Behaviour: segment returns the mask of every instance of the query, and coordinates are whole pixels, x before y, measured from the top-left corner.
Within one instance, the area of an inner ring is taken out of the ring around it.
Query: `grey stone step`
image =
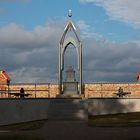
[[[50,119],[53,120],[51,119],[56,120],[61,120],[59,119],[63,120],[64,118],[64,120],[68,119],[77,120],[83,120],[87,119],[87,115],[84,113],[80,112],[78,113],[74,113],[68,114],[70,113],[66,114],[61,114],[57,115],[59,114],[54,114],[48,117],[48,119]]]
[[[59,108],[63,107],[67,108],[71,107],[71,108],[75,107],[79,107],[83,108],[85,106],[82,104],[78,104],[80,105],[74,104],[50,104],[51,107],[61,107]]]
[[[74,114],[75,115],[80,113],[84,114],[88,113],[82,110],[80,110],[78,111],[72,112],[74,111],[68,112],[51,112],[50,111],[49,116],[53,116],[51,117],[56,116],[54,117],[58,116],[62,116],[63,117],[67,115],[72,116]]]
[[[82,105],[82,106],[87,103],[85,101],[81,101],[77,100],[79,101],[68,102],[70,101],[58,101],[60,102],[56,101],[52,101],[51,100],[50,105],[68,105],[66,106],[71,105],[79,105],[77,106]]]
[[[56,103],[61,104],[61,103],[64,104],[75,104],[82,103],[86,103],[86,101],[82,100],[71,100],[73,101],[65,100],[67,101],[59,100],[60,101],[56,100],[51,100],[50,103],[52,104],[56,104],[54,103],[58,104]]]
[[[52,99],[50,103],[49,112],[48,119],[51,120],[57,120],[55,121],[64,120],[75,120],[79,121],[83,120],[87,120],[87,113],[88,115],[86,105],[84,101],[80,99],[53,99],[53,101]]]
[[[71,103],[84,102],[83,100],[79,99],[59,99],[55,98],[57,99],[53,99],[52,98],[51,103]]]
[[[56,118],[58,119],[52,118],[48,120],[51,121],[57,121],[55,122],[60,121],[81,121],[79,122],[87,121],[87,119],[81,119],[73,117],[71,118]]]
[[[81,106],[75,105],[50,105],[50,108],[57,110],[57,109],[61,110],[65,110],[76,109],[84,109],[84,106],[80,105]]]
[[[68,112],[72,110],[74,111],[81,110],[86,110],[86,106],[81,106],[83,105],[78,106],[74,105],[76,106],[72,105],[71,106],[69,105],[70,106],[61,105],[57,106],[59,105],[50,105],[49,111],[55,111],[59,112],[60,110],[60,112],[65,111],[63,112]]]

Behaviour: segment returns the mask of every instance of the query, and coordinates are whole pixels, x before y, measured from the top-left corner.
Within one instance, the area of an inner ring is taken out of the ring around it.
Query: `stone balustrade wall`
[[[120,86],[121,87],[122,87],[124,92],[131,92],[130,97],[140,97],[140,83],[88,83],[83,85],[83,95],[86,97],[113,97],[117,96],[113,93],[117,93]],[[20,89],[20,88],[24,88],[25,92],[31,94],[30,98],[31,97],[43,97],[41,98],[48,97],[55,98],[57,96],[58,92],[58,85],[56,84],[13,84],[13,85],[11,84],[9,88],[9,92],[15,92],[19,93]],[[1,97],[8,97],[6,96],[0,96]],[[8,90],[8,86],[7,89],[5,90]],[[5,93],[7,93],[6,91]]]

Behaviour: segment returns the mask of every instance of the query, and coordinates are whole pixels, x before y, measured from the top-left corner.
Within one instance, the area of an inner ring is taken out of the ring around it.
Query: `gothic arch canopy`
[[[75,48],[77,53],[78,63],[78,68],[80,80],[79,83],[80,83],[79,86],[79,92],[81,95],[82,89],[82,45],[78,36],[76,28],[71,20],[70,19],[67,23],[65,29],[64,27],[64,31],[59,44],[59,92],[61,95],[62,91],[62,86],[63,82],[62,84],[63,78],[62,73],[64,69],[64,57],[66,49],[68,48],[71,43]],[[69,31],[73,32],[74,34],[74,36],[72,36],[66,37]]]
[[[70,37],[65,40],[64,41],[62,48],[62,54],[61,67],[62,71],[63,69],[64,63],[63,65],[64,61],[64,57],[66,49],[70,46],[68,45],[73,45],[75,48],[77,53],[78,68],[79,71],[80,66],[79,65],[79,61],[78,61],[80,58],[79,59],[80,47],[80,42],[76,41],[73,37]]]
[[[66,35],[67,34],[69,29],[72,30],[75,35],[78,42],[80,42],[80,40],[77,33],[76,28],[72,22],[72,21],[69,20],[65,28],[62,36],[60,42],[60,44],[63,44],[65,39]]]

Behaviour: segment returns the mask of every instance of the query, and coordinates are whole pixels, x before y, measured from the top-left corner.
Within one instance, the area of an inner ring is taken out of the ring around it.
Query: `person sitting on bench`
[[[24,98],[25,94],[24,96],[24,88],[21,88],[20,91],[20,98]]]
[[[123,88],[121,87],[120,86],[118,90],[119,96],[120,97],[124,96],[123,95]]]

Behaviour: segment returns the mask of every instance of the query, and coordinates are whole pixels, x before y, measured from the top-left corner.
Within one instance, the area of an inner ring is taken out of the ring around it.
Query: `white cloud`
[[[12,82],[19,82],[32,83],[36,82],[37,83],[41,82],[42,84],[42,82],[47,83],[52,82],[56,82],[56,75],[52,76],[54,75],[52,73],[51,76],[49,72],[46,72],[50,70],[49,67],[47,70],[47,68],[31,67],[21,67],[23,68],[16,69],[13,71],[9,73],[15,81]]]
[[[63,29],[58,27],[60,27],[58,24],[58,26],[54,28],[55,25],[52,24],[54,24],[53,21],[49,21],[46,26],[37,26],[34,30],[30,32],[25,30],[23,26],[12,23],[4,27],[0,28],[0,41],[3,46],[18,47],[18,48],[22,47],[27,48],[30,46],[31,47],[37,47],[41,45],[42,46],[47,44],[54,39],[58,37],[56,36],[61,34],[60,33],[62,30]],[[54,41],[56,41],[55,39]],[[60,34],[57,34],[58,33]],[[2,48],[2,45],[1,46]]]
[[[101,39],[102,37],[103,36],[97,33],[93,31],[95,30],[83,20],[80,20],[76,23],[78,27],[81,32],[80,31],[81,35],[81,36],[83,39],[88,38],[95,37],[97,39]]]
[[[23,26],[19,25],[13,23],[6,26],[0,28],[0,70],[6,70],[11,76],[13,82],[57,82],[58,64],[58,51],[59,41],[63,32],[64,26],[65,26],[64,21],[57,21],[49,20],[46,25],[42,26],[37,26],[31,31],[26,30]],[[120,44],[114,43],[107,41],[105,41],[101,38],[97,40],[95,36],[91,35],[91,36],[80,39],[83,44],[83,61],[84,79],[86,82],[111,81],[133,81],[136,73],[140,70],[140,62],[139,64],[140,56],[139,54],[140,50],[140,45],[135,41],[130,41],[126,43]],[[92,33],[89,26],[83,21],[79,21],[77,25],[79,28],[81,34],[88,34]],[[73,59],[77,58],[73,52],[67,52],[67,58],[72,58],[66,60],[74,62]]]
[[[28,81],[37,82],[48,81],[48,78],[51,82],[53,80],[57,72],[57,61],[58,56],[57,51],[58,53],[59,40],[63,31],[64,22],[62,21],[57,21],[49,20],[45,26],[36,26],[33,31],[27,31],[23,26],[12,23],[6,26],[0,28],[0,69],[2,70],[6,70],[11,73],[11,77],[13,82],[24,82]],[[23,72],[28,71],[26,74]],[[36,77],[35,75],[34,73],[36,73]]]
[[[99,6],[103,7],[106,11],[108,15],[109,15],[111,19],[116,20],[122,21],[130,25],[135,28],[140,28],[140,13],[139,15],[140,7],[140,0],[79,0],[80,2],[85,3],[94,3]]]
[[[80,30],[89,30],[90,26],[87,24],[86,23],[84,20],[81,20],[77,22],[77,24]]]

